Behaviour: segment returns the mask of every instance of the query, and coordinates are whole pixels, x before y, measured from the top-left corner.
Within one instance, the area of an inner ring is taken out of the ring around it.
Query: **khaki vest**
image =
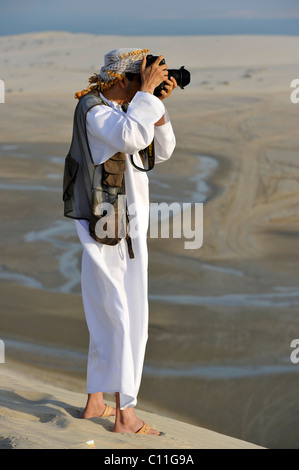
[[[63,186],[64,216],[75,219],[84,219],[89,221],[89,233],[98,242],[110,245],[116,245],[123,238],[127,239],[130,258],[134,257],[131,240],[127,232],[128,220],[125,196],[125,183],[124,174],[126,167],[125,153],[118,152],[102,164],[96,165],[93,160],[89,146],[86,127],[86,117],[89,110],[97,105],[109,105],[97,95],[92,92],[80,98],[75,110],[72,141],[69,151],[65,159]],[[101,237],[97,229],[97,223],[101,221],[103,230],[107,230],[107,224],[112,221],[109,217],[113,218],[114,233]],[[113,207],[110,217],[109,210],[101,210],[104,208]]]

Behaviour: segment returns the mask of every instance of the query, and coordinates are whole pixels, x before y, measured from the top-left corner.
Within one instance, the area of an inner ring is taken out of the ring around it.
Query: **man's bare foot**
[[[98,393],[88,394],[88,396],[87,403],[84,411],[82,417],[83,419],[87,419],[95,417],[101,417],[103,414],[106,408],[106,403],[105,405],[103,398],[103,394],[100,392],[96,392]],[[115,416],[115,410],[113,407],[109,415],[111,416]]]

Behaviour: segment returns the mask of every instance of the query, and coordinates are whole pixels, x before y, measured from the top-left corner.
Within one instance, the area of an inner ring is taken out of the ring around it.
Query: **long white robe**
[[[92,155],[96,164],[100,164],[119,151],[126,154],[125,186],[127,202],[134,226],[138,231],[138,236],[134,235],[132,241],[135,259],[129,259],[127,243],[124,239],[116,246],[103,245],[95,241],[89,234],[87,220],[75,220],[78,235],[83,247],[81,274],[81,286],[84,309],[90,337],[87,372],[87,393],[104,392],[110,394],[120,393],[120,409],[136,406],[138,393],[140,385],[148,332],[148,266],[147,233],[149,218],[149,195],[147,174],[134,168],[128,155],[133,154],[135,163],[142,167],[138,151],[148,146],[155,137],[156,164],[166,160],[171,156],[175,146],[175,138],[169,117],[163,103],[153,95],[143,92],[138,92],[130,103],[126,115],[116,102],[109,102],[111,107],[101,105],[91,109],[87,116],[87,134]],[[153,126],[164,114],[166,122],[163,126]]]

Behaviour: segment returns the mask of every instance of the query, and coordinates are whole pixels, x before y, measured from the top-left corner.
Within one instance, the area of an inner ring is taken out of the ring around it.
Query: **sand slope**
[[[96,448],[101,449],[209,449],[213,448],[232,449],[253,449],[257,446],[210,431],[178,421],[143,411],[138,411],[139,417],[167,434],[161,437],[145,436],[139,436],[127,434],[112,434],[113,418],[84,420],[80,419],[85,401],[85,396],[41,381],[7,367],[2,366],[0,370],[1,385],[0,398],[0,448],[31,449],[89,449],[88,441],[93,440]]]

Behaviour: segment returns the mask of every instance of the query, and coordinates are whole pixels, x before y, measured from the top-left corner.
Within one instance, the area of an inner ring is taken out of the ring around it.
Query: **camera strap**
[[[151,144],[146,148],[140,151],[139,150],[139,154],[143,163],[144,167],[142,168],[135,164],[133,155],[130,155],[132,165],[137,169],[140,171],[147,172],[153,169],[155,164],[155,156],[154,139]]]

